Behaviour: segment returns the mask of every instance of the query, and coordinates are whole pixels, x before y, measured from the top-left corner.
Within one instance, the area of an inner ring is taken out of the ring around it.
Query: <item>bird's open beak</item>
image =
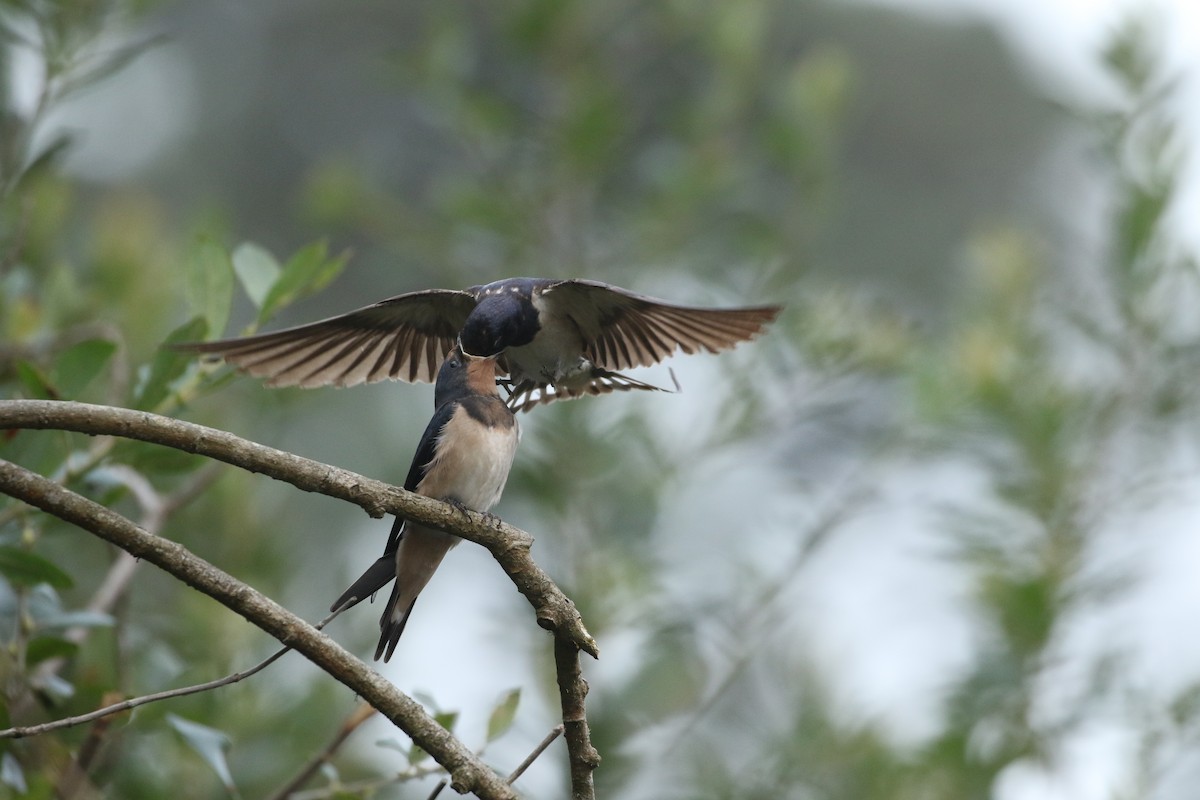
[[[490,355],[483,355],[470,353],[464,348],[460,337],[458,337],[456,345],[456,349],[464,356],[470,359],[492,359],[497,358],[500,354],[498,353]]]

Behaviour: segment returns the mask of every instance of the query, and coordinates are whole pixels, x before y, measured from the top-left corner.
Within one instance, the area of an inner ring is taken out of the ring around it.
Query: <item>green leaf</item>
[[[407,752],[407,758],[410,765],[415,766],[428,758],[428,754],[421,748],[414,744]]]
[[[0,784],[7,786],[22,795],[27,793],[28,787],[20,764],[11,753],[5,752],[0,759]]]
[[[1159,185],[1144,187],[1131,184],[1125,188],[1129,195],[1118,219],[1118,231],[1119,255],[1124,266],[1129,269],[1135,266],[1138,258],[1148,250],[1155,237],[1159,232],[1161,219],[1169,204],[1171,197],[1170,187]]]
[[[376,746],[379,747],[397,751],[401,753],[408,753],[408,748],[395,738],[391,738],[389,739],[381,739],[375,741]]]
[[[131,62],[152,48],[168,40],[166,34],[158,34],[147,38],[143,38],[121,47],[113,48],[106,52],[104,57],[95,59],[87,70],[81,70],[70,76],[70,80],[66,81],[63,91],[75,91],[87,88],[122,70]]]
[[[229,792],[236,795],[236,789],[224,753],[232,746],[228,736],[221,731],[183,718],[169,712],[165,718],[171,726],[197,754],[201,756],[214,770]]]
[[[19,180],[25,185],[32,179],[44,174],[50,173],[61,161],[75,141],[75,137],[70,134],[62,133],[55,136],[28,164],[21,173]]]
[[[75,696],[76,688],[74,684],[55,673],[48,673],[41,678],[40,692],[56,700],[65,701]]]
[[[214,240],[203,239],[190,251],[188,267],[188,297],[192,312],[208,322],[208,330],[219,336],[228,322],[233,290],[233,266],[227,251]]]
[[[78,343],[59,353],[52,368],[47,372],[32,362],[18,361],[15,365],[17,377],[30,397],[38,399],[75,399],[105,367],[116,350],[116,344],[99,338]]]
[[[106,366],[116,350],[116,343],[102,339],[94,339],[78,343],[60,353],[56,360],[53,373],[59,396],[66,399],[76,398]]]
[[[18,378],[28,394],[33,399],[60,399],[50,377],[34,364],[26,361],[18,361],[15,366]]]
[[[1172,723],[1178,727],[1191,726],[1200,714],[1200,685],[1192,684],[1176,695],[1169,704],[1168,709]]]
[[[319,772],[326,782],[332,785],[337,785],[341,783],[341,776],[335,765],[327,761],[319,766]]]
[[[514,722],[520,699],[520,688],[514,688],[506,693],[492,710],[487,725],[487,739],[489,743],[496,740],[507,732]]]
[[[65,589],[74,586],[70,576],[48,560],[20,548],[8,546],[0,546],[0,573],[15,585],[28,587],[43,583],[58,589]]]
[[[109,627],[115,624],[113,616],[100,612],[82,610],[80,611],[59,611],[41,616],[37,620],[40,627],[46,629],[53,628],[62,629],[80,627]]]
[[[31,666],[52,658],[71,658],[78,650],[78,645],[61,638],[49,636],[41,636],[30,640],[26,652],[26,662]]]
[[[342,271],[348,258],[348,253],[343,253],[331,259],[327,255],[327,242],[318,241],[303,248],[291,257],[283,268],[282,273],[272,286],[263,302],[258,319],[259,324],[265,322],[280,309],[303,296],[322,289]]]
[[[1123,80],[1128,91],[1139,94],[1149,82],[1154,74],[1154,58],[1153,51],[1148,45],[1148,34],[1144,25],[1135,22],[1122,25],[1110,38],[1103,50],[1103,57],[1110,70]]]
[[[197,317],[181,326],[170,334],[155,355],[145,379],[135,394],[134,404],[135,408],[146,410],[153,409],[168,396],[171,384],[182,375],[193,361],[194,355],[173,350],[166,345],[199,340],[204,337],[208,329],[204,318]]]
[[[282,271],[280,265],[271,253],[259,245],[247,242],[238,246],[233,253],[232,258],[233,268],[245,292],[258,309],[262,309],[264,301],[272,287],[277,283]]]

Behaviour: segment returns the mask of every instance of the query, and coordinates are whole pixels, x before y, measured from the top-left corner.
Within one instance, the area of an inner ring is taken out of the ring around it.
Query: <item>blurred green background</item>
[[[1200,647],[1189,634],[1197,609],[1197,261],[1167,222],[1191,142],[1173,118],[1176,74],[1160,60],[1163,22],[1131,18],[1109,30],[1090,58],[1094,92],[1074,94],[982,21],[840,2],[255,3],[6,1],[0,12],[0,397],[55,397],[158,410],[398,483],[432,410],[431,387],[389,384],[343,390],[276,390],[157,349],[167,337],[227,336],[330,316],[407,290],[466,286],[510,276],[589,277],[691,305],[786,304],[766,336],[730,353],[672,360],[683,392],[562,402],[521,417],[523,443],[498,515],[536,536],[535,556],[579,606],[603,656],[585,665],[601,798],[1168,798],[1193,796]],[[82,616],[117,555],[80,532],[12,503],[0,506],[0,628],[6,726],[90,711],[107,691],[138,695],[242,670],[273,651],[271,640],[215,604],[143,565],[112,608]],[[0,797],[268,797],[334,734],[356,699],[292,654],[264,674],[218,691],[145,707],[100,731],[88,727],[0,745]],[[59,479],[144,523],[154,498],[179,498],[160,531],[312,620],[380,550],[389,524],[331,500],[161,450],[44,431],[0,435],[0,456]],[[436,710],[505,773],[557,722],[550,640],[487,554],[468,544],[455,550],[423,597],[386,676]],[[420,760],[403,736],[377,720],[354,735],[303,796],[427,798],[435,779],[392,780]],[[531,798],[565,796],[565,754],[560,741],[517,784]],[[333,624],[331,635],[366,658],[375,642],[378,606],[356,608]],[[521,694],[512,730],[489,742],[488,719],[514,688]],[[66,766],[91,745],[86,779],[65,790]],[[637,376],[669,386],[666,366]]]

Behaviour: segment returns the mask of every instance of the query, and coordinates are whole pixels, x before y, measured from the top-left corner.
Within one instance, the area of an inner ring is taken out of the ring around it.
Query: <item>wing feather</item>
[[[774,305],[721,309],[677,305],[598,282],[586,280],[568,280],[553,284],[545,290],[546,299],[555,303],[579,327],[585,343],[585,355],[597,366],[613,371],[658,363],[678,350],[690,354],[700,351],[719,352],[756,337],[778,314],[782,307]]]
[[[476,302],[470,292],[437,289],[403,294],[339,316],[283,330],[234,339],[176,345],[178,349],[216,356],[254,376],[264,378],[269,386],[284,387],[349,386],[391,378],[413,382],[433,382],[440,365]]]

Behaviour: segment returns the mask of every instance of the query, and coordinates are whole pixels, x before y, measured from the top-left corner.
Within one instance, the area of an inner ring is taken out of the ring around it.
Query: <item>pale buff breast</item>
[[[511,427],[481,425],[471,419],[465,410],[460,407],[444,428],[435,448],[435,455],[424,478],[417,486],[417,493],[439,499],[453,498],[467,507],[479,511],[488,511],[500,498],[515,456],[519,435],[515,420]]]

